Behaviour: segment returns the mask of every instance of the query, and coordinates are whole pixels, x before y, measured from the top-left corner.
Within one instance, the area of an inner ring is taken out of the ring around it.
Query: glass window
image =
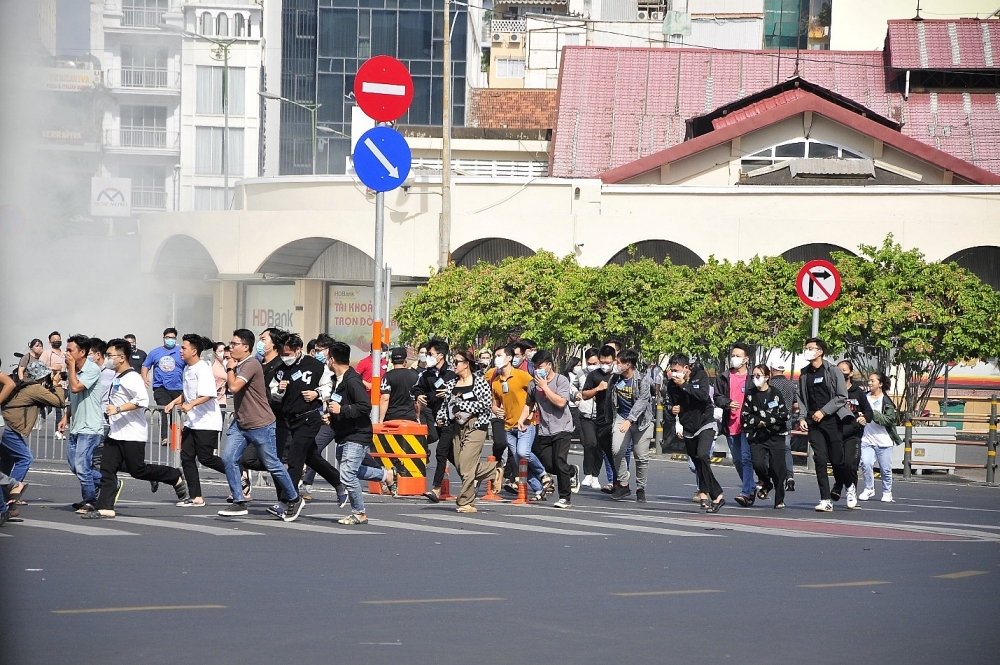
[[[194,187],[194,210],[225,210],[225,191],[223,187]]]
[[[229,36],[229,22],[228,17],[225,13],[221,13],[217,16],[216,27],[216,34],[219,36]]]
[[[862,155],[852,152],[846,149],[843,149],[843,158],[848,159],[865,159]]]
[[[397,36],[397,11],[382,11],[374,10],[372,14],[371,43],[371,55],[386,55],[395,56]]]
[[[499,78],[524,78],[525,59],[501,59],[496,60],[497,66],[496,76]]]
[[[308,10],[296,10],[295,17],[295,36],[299,38],[310,39],[315,39],[316,33],[316,23],[315,12]]]
[[[839,155],[839,150],[837,146],[824,143],[810,141],[808,145],[809,158],[837,158]]]
[[[121,127],[156,129],[166,129],[166,113],[167,109],[164,107],[142,106],[130,106],[124,105],[120,107]]]
[[[224,67],[212,66],[196,66],[197,85],[196,114],[223,114],[223,79]],[[245,112],[245,69],[230,67],[229,72],[229,115],[242,116]]]
[[[214,24],[211,15],[207,12],[202,12],[200,19],[200,34],[210,36],[214,35]]]
[[[340,9],[320,11],[319,24],[319,53],[327,57],[345,57],[356,58],[358,51],[358,10]]]
[[[245,36],[245,17],[241,14],[236,14],[234,17],[234,36],[239,37]]]
[[[799,141],[791,143],[775,146],[775,158],[790,158],[805,157],[805,141]]]
[[[418,59],[427,60],[431,59],[431,39],[432,17],[431,12],[399,11],[399,58],[404,60],[411,59]]]
[[[216,127],[196,127],[195,170],[196,174],[211,175],[223,175],[222,157],[222,145],[224,128]],[[229,132],[228,151],[229,162],[227,166],[230,175],[243,175],[244,137],[244,130],[240,128],[230,128]]]

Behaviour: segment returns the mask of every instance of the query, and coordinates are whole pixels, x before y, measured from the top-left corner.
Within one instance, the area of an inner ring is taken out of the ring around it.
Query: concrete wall
[[[888,20],[912,19],[915,15],[917,3],[913,0],[833,0],[831,4],[831,50],[882,50],[886,37]],[[998,0],[922,0],[920,4],[923,19],[955,19],[967,17],[987,17],[1000,7]]]

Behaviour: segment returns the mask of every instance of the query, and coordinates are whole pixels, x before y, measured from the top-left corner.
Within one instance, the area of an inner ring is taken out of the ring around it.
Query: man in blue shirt
[[[185,364],[180,355],[180,350],[177,344],[177,330],[171,326],[163,331],[163,345],[151,350],[143,363],[141,372],[144,382],[152,388],[155,403],[160,406],[165,406],[182,394],[183,384],[183,371]],[[164,413],[161,419],[161,445],[168,445],[168,414]]]

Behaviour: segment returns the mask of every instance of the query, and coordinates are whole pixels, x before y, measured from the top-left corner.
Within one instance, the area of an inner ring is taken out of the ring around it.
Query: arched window
[[[214,34],[213,27],[213,21],[211,16],[208,12],[204,12],[201,16],[199,34],[210,36]]]
[[[228,16],[224,13],[219,13],[216,20],[216,36],[229,36],[229,23]]]
[[[240,37],[249,36],[244,34],[245,32],[245,19],[243,14],[237,13],[234,17],[234,37]]]
[[[797,158],[859,159],[867,159],[867,157],[841,146],[811,139],[799,138],[773,146],[742,158],[741,165],[743,171],[747,172],[790,159]]]

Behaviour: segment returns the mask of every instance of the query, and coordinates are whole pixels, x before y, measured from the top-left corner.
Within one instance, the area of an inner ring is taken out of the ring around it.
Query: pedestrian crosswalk
[[[5,526],[0,537],[28,536],[29,532],[70,534],[76,536],[151,536],[180,532],[193,537],[279,536],[281,531],[319,536],[358,536],[391,537],[407,532],[417,535],[484,537],[520,532],[545,537],[563,537],[574,539],[617,537],[625,532],[663,538],[729,538],[746,535],[787,538],[864,538],[894,540],[998,542],[1000,535],[986,525],[940,522],[884,522],[839,518],[816,518],[804,515],[769,516],[760,511],[733,511],[718,515],[706,515],[693,510],[637,510],[581,507],[568,511],[546,510],[545,506],[516,507],[509,505],[482,506],[476,515],[456,514],[451,508],[416,505],[393,506],[386,504],[374,508],[367,526],[347,526],[336,523],[342,513],[304,513],[297,522],[287,523],[255,511],[247,518],[223,518],[210,514],[186,513],[143,518],[120,513],[114,520],[82,522],[74,514],[47,514],[38,518],[26,516],[22,522]]]

